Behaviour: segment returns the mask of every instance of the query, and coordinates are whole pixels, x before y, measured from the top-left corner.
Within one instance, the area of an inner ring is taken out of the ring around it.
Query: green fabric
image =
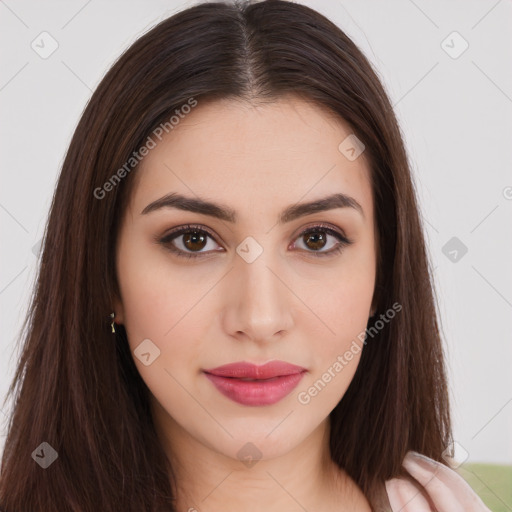
[[[512,512],[512,466],[497,465],[474,463],[465,463],[456,470],[471,486],[490,510],[494,512]]]

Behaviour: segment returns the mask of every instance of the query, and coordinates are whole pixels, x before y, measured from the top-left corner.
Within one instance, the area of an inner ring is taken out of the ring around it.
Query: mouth
[[[288,395],[298,384],[307,370],[299,366],[280,361],[273,361],[260,366],[244,362],[234,363],[203,371],[205,375],[220,393],[235,402],[246,406],[257,406],[270,405],[278,402]]]

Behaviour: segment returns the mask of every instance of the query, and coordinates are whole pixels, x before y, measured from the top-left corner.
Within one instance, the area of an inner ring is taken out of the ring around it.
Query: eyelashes
[[[209,246],[211,239],[215,242],[213,245],[217,244],[215,237],[207,228],[197,225],[184,225],[171,231],[162,237],[156,237],[156,242],[160,244],[177,256],[188,259],[205,257],[216,252],[224,252],[212,247],[210,250],[192,251],[185,244],[199,245],[207,244],[200,249],[204,249]],[[343,249],[352,244],[353,242],[337,230],[326,224],[320,223],[309,227],[304,230],[295,238],[294,245],[296,240],[300,240],[305,248],[299,250],[315,257],[329,257],[341,253]],[[320,247],[321,250],[308,250],[304,237],[307,237],[307,243],[313,242],[315,245],[319,240],[321,244],[329,245],[329,237],[336,239],[337,241],[336,245],[328,250],[322,250],[325,246]],[[179,244],[182,248],[176,246],[173,242],[181,238]]]

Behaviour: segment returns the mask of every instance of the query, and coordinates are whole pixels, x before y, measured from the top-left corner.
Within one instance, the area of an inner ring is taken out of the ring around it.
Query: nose
[[[246,339],[262,344],[276,341],[290,331],[293,325],[293,313],[294,295],[286,281],[284,272],[274,258],[267,257],[268,251],[264,251],[254,262],[249,263],[239,256],[235,258],[234,267],[228,275],[225,285],[225,301],[223,315],[224,330],[232,336],[241,340]]]

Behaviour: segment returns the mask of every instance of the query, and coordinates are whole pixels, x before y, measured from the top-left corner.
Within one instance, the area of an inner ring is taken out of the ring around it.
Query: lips
[[[225,365],[213,369],[203,370],[207,373],[223,377],[228,377],[242,379],[248,379],[261,380],[296,374],[306,371],[306,369],[292,364],[281,361],[272,361],[260,366],[245,362],[238,362]]]
[[[279,401],[290,393],[298,384],[307,370],[299,366],[281,361],[272,361],[260,366],[245,362],[232,363],[208,370],[203,370],[205,375],[214,385],[221,394],[240,404],[254,406],[269,405]]]

